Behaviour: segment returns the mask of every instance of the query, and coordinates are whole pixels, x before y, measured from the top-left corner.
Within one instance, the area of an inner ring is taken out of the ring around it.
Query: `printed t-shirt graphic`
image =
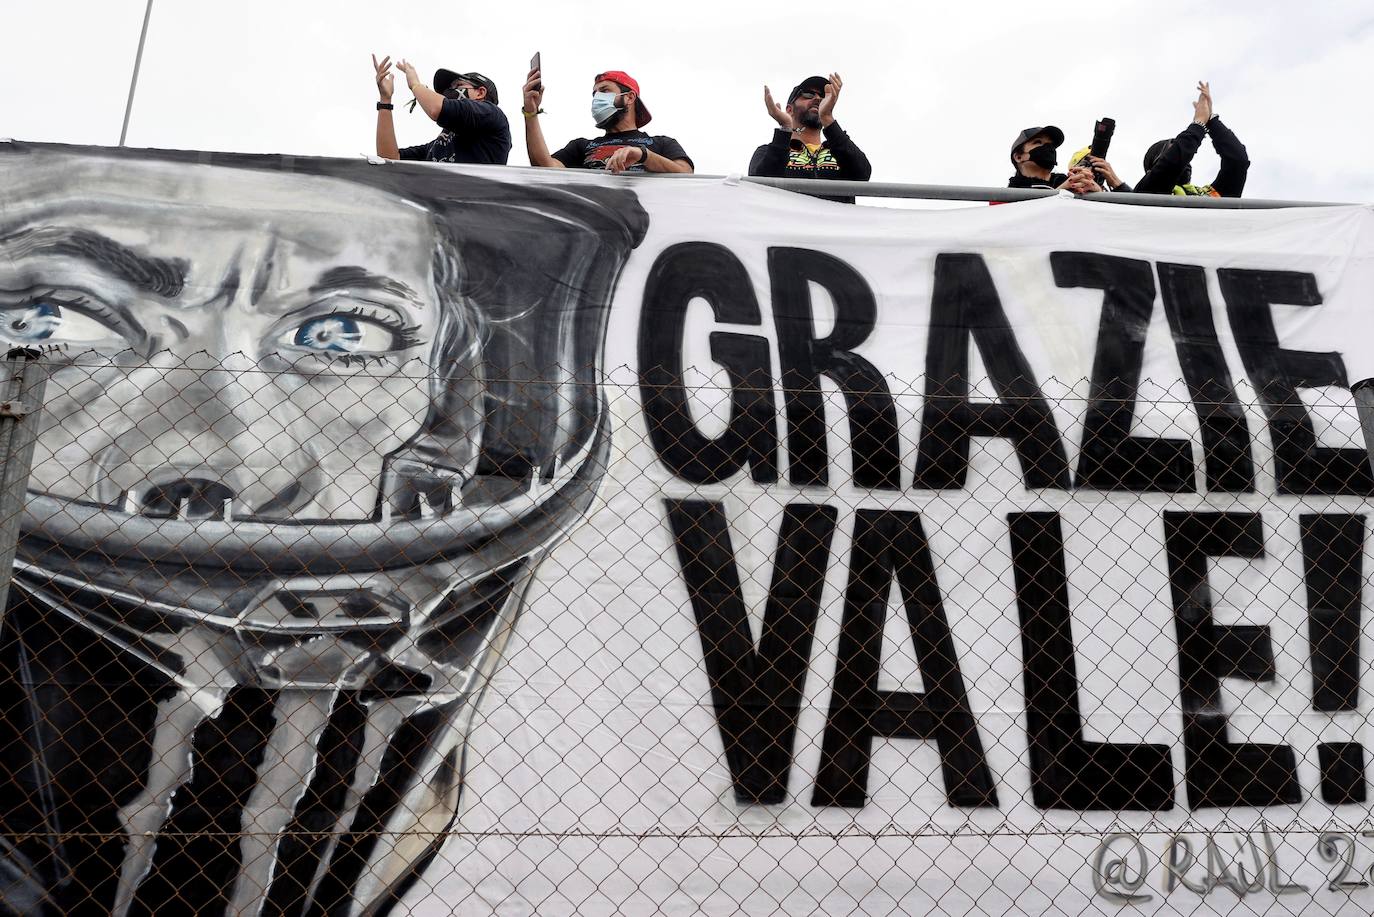
[[[787,169],[791,171],[809,172],[814,171],[839,171],[840,165],[830,149],[824,145],[813,145],[798,141],[794,141],[790,148]]]
[[[568,168],[606,169],[605,163],[618,149],[628,146],[646,148],[670,160],[691,160],[676,140],[666,136],[652,136],[642,131],[635,130],[611,133],[595,139],[577,138],[551,155]],[[642,164],[634,163],[626,171],[645,171]]]

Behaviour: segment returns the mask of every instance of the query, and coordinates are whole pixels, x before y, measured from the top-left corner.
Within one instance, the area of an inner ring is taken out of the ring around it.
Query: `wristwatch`
[[[377,101],[376,108],[379,111],[385,110],[389,111],[394,109],[394,103]]]

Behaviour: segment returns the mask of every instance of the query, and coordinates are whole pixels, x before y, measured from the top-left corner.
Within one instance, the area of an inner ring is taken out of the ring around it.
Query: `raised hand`
[[[819,115],[822,127],[827,127],[835,120],[833,112],[843,85],[839,73],[831,73],[828,78],[828,82],[825,88],[825,92],[819,107]]]
[[[413,91],[417,85],[423,85],[423,81],[419,77],[413,64],[403,59],[396,61],[396,66],[406,77],[408,86]]]
[[[542,101],[543,91],[541,69],[531,69],[527,76],[527,80],[522,88],[523,100],[523,110],[527,113],[533,114],[539,111]]]
[[[764,91],[764,104],[769,115],[782,129],[792,131],[796,126],[792,117],[783,106],[777,104],[771,95],[769,87],[765,84]]]
[[[1195,121],[1205,125],[1209,121],[1213,113],[1209,83],[1200,81],[1198,85],[1199,97],[1194,103]]]
[[[379,63],[374,53],[372,59],[375,72],[375,77],[381,102],[391,102],[394,86],[394,77],[391,71],[390,56],[385,56]]]

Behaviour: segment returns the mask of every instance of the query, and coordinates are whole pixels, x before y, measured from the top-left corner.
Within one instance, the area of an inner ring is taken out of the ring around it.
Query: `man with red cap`
[[[596,126],[604,131],[603,136],[594,139],[578,138],[550,154],[539,123],[543,90],[541,70],[530,71],[523,89],[524,101],[522,112],[525,122],[527,148],[531,165],[544,167],[600,169],[616,174],[630,172],[691,173],[694,169],[692,161],[677,141],[671,137],[647,134],[640,129],[652,119],[643,101],[637,81],[623,71],[608,71],[595,76],[590,113]]]

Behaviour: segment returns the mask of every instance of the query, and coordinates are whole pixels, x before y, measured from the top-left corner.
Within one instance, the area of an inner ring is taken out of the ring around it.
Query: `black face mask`
[[[1035,165],[1047,170],[1052,170],[1057,163],[1057,153],[1056,148],[1048,144],[1046,144],[1033,148],[1029,153],[1029,161]]]
[[[466,99],[468,96],[468,89],[465,87],[452,87],[441,94],[447,99]]]

